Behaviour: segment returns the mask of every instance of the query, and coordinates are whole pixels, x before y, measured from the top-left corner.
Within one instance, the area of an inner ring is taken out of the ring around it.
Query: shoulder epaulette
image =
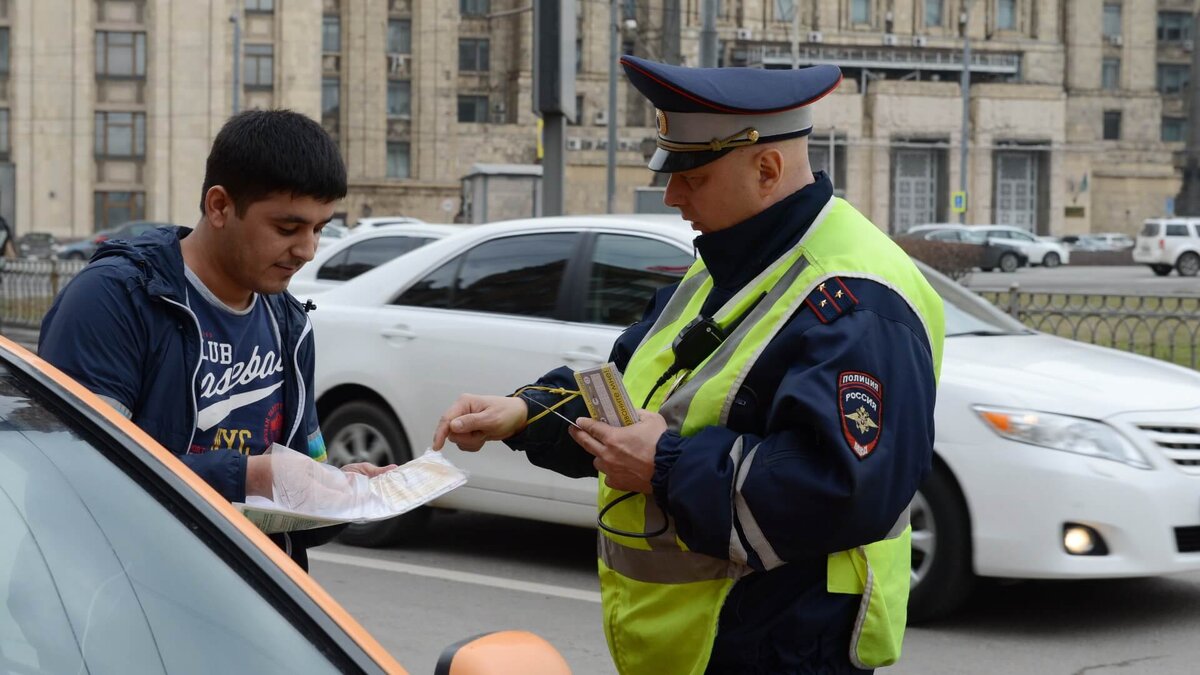
[[[858,304],[858,300],[842,280],[838,277],[830,277],[821,281],[805,300],[805,304],[817,317],[823,323],[830,323],[849,311],[854,305]]]

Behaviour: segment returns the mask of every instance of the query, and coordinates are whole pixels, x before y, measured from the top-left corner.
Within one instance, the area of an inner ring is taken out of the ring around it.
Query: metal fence
[[[12,327],[37,329],[60,289],[86,265],[85,261],[68,260],[0,259],[0,329]]]
[[[981,295],[1009,314],[1035,330],[1071,339],[1146,355],[1200,370],[1200,297],[1164,296],[1145,296],[1028,292],[1014,288],[1008,291],[980,291]]]

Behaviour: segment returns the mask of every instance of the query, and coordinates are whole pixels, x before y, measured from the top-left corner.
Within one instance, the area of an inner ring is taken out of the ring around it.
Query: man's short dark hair
[[[205,196],[213,186],[220,185],[231,195],[238,216],[244,215],[249,205],[277,192],[308,197],[327,203],[343,198],[347,192],[346,169],[336,144],[319,124],[306,116],[289,110],[248,110],[231,117],[217,134],[208,157],[200,205],[202,217],[205,213]]]

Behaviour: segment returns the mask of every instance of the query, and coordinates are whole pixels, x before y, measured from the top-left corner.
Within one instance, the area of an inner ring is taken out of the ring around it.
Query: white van
[[[1195,277],[1200,270],[1200,218],[1155,218],[1146,220],[1137,238],[1137,244],[1133,252],[1133,258],[1136,263],[1148,265],[1159,276],[1167,276],[1173,268],[1182,276]]]

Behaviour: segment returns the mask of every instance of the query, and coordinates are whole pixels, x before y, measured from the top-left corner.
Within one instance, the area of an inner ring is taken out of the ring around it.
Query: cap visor
[[[712,162],[731,152],[733,147],[718,151],[674,152],[668,151],[657,147],[648,164],[648,168],[655,172],[668,173],[691,170]]]

